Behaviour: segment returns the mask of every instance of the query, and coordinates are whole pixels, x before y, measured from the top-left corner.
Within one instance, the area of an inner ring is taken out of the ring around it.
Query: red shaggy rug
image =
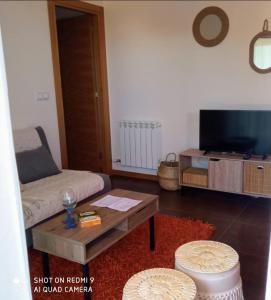
[[[149,249],[149,228],[148,221],[137,228],[128,235],[89,263],[90,275],[94,277],[94,281],[91,286],[93,291],[92,299],[99,300],[121,299],[123,287],[128,279],[134,274],[142,270],[155,267],[163,267],[174,268],[174,253],[178,246],[190,241],[204,239],[209,239],[214,231],[214,226],[198,221],[157,214],[155,218],[156,251],[151,252]],[[83,294],[77,291],[69,292],[63,292],[65,285],[73,289],[75,285],[80,288],[81,284],[66,283],[68,277],[78,278],[82,276],[82,268],[80,264],[70,262],[64,259],[55,257],[50,255],[50,263],[51,277],[53,277],[53,286],[59,288],[62,292],[54,292],[50,293],[38,292],[38,286],[42,289],[43,285],[37,282],[37,277],[42,277],[42,269],[41,252],[34,250],[29,250],[29,257],[33,296],[33,300],[80,300],[84,299]],[[58,278],[64,278],[66,284],[56,283]]]

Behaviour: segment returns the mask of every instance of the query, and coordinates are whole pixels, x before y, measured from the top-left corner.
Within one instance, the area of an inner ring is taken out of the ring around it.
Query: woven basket
[[[158,169],[158,173],[159,183],[162,188],[166,190],[174,191],[179,189],[180,188],[179,183],[179,163],[176,159],[177,157],[175,153],[168,153],[166,157],[166,160],[161,162],[159,167]],[[174,156],[174,159],[169,160],[169,156]]]

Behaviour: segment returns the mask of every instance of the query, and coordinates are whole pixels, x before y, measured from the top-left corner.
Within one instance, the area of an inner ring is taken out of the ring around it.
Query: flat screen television
[[[227,152],[245,153],[257,155],[263,155],[265,156],[271,154],[271,111],[236,110],[200,110],[200,150],[208,151]]]

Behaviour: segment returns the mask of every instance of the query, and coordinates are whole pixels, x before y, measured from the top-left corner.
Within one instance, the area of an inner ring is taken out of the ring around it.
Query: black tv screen
[[[200,150],[209,151],[227,152],[248,153],[258,155],[267,155],[271,154],[271,111],[234,110],[200,110]]]

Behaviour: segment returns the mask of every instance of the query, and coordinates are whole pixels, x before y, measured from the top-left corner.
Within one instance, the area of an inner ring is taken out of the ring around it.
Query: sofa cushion
[[[50,154],[52,155],[47,139],[46,135],[42,127],[39,126],[35,128],[35,129],[39,136],[40,140],[42,144],[43,145],[47,148]]]
[[[76,196],[78,202],[89,197],[94,194],[100,191],[104,188],[104,182],[102,178],[94,173],[86,171],[62,170],[62,173],[25,184],[22,194],[22,200],[24,215],[25,227],[27,228],[31,227],[41,221],[50,217],[63,210],[63,201],[60,196],[60,192],[68,188],[72,188]]]
[[[25,151],[16,153],[16,157],[18,169],[19,177],[20,181],[24,184],[30,182],[46,177],[54,175],[61,173],[60,172],[53,159],[51,155],[44,145],[36,149],[27,151]]]

